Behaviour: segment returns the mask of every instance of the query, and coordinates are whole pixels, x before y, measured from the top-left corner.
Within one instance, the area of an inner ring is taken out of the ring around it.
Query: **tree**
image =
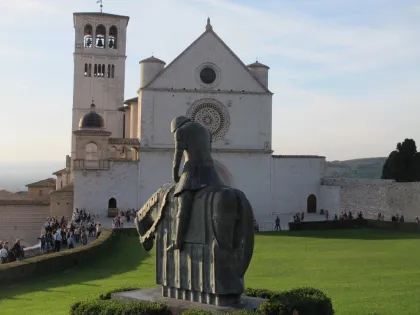
[[[420,181],[420,154],[417,150],[415,141],[412,139],[405,139],[402,143],[398,143],[396,148],[397,149],[391,152],[383,167],[382,174],[382,179],[392,179],[398,182],[409,182]]]

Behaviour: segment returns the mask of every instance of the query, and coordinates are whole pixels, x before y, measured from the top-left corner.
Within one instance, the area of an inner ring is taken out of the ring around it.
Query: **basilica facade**
[[[184,115],[202,124],[211,131],[213,138],[213,157],[218,171],[225,184],[238,188],[246,194],[253,207],[257,221],[270,222],[278,215],[288,215],[298,212],[317,213],[325,206],[333,207],[330,188],[321,187],[321,180],[324,174],[325,158],[321,156],[300,156],[272,155],[272,104],[273,94],[269,88],[269,67],[259,62],[244,64],[222,39],[217,35],[208,19],[202,34],[169,64],[153,56],[140,61],[140,81],[136,96],[124,101],[126,50],[126,31],[130,17],[103,13],[75,13],[74,88],[71,155],[67,156],[65,168],[54,173],[57,177],[56,190],[51,197],[51,215],[67,215],[75,208],[83,208],[104,218],[110,209],[139,209],[157,188],[171,180],[174,149],[173,135],[170,131],[170,121],[177,116]]]

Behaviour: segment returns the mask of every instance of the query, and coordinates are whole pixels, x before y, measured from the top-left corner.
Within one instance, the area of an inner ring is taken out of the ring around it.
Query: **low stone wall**
[[[344,229],[371,228],[386,230],[396,230],[408,232],[420,232],[420,224],[411,222],[394,222],[374,220],[364,219],[356,219],[352,220],[323,221],[303,222],[289,222],[289,231],[300,231],[321,230]]]
[[[76,266],[85,264],[95,260],[102,255],[109,254],[108,250],[123,236],[138,236],[137,232],[135,228],[123,228],[119,229],[106,229],[99,238],[86,246],[80,247],[74,249],[56,253],[52,253],[22,260],[23,261],[0,265],[0,284],[12,283],[33,277],[49,275],[53,273],[62,271]]]
[[[303,221],[299,222],[289,222],[289,231],[300,231],[321,230],[344,229],[353,229],[365,227],[368,227],[369,221],[367,220],[339,220],[335,221],[317,221],[307,222]]]
[[[40,250],[40,246],[38,244],[37,246],[33,246],[29,248],[25,248],[24,251],[25,255],[25,259],[31,258],[37,256],[41,254]]]
[[[346,211],[351,211],[355,214],[361,211],[366,219],[376,219],[380,212],[385,216],[385,220],[391,220],[392,216],[397,214],[404,215],[406,222],[414,222],[415,218],[420,216],[420,182],[402,183],[398,183],[392,180],[375,180],[361,179],[339,178],[323,178],[321,184],[325,186],[336,187],[340,187],[339,198],[339,209],[330,209],[330,214]],[[332,196],[326,196],[326,200]]]

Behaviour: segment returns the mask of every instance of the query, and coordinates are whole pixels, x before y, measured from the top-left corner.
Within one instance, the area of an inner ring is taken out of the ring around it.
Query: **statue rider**
[[[197,191],[209,185],[215,186],[224,185],[214,165],[211,153],[211,146],[212,138],[209,130],[199,123],[195,122],[184,116],[179,116],[171,121],[171,132],[174,133],[175,146],[175,150],[173,162],[173,179],[176,184],[174,195],[177,201],[177,211],[175,229],[173,236],[173,242],[166,250],[178,249],[182,250],[184,239],[188,229],[194,197]],[[179,176],[179,168],[184,154],[184,164],[181,176]]]

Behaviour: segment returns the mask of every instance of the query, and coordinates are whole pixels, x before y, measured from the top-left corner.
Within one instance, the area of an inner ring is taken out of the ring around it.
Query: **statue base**
[[[168,293],[168,288],[154,288],[150,289],[137,290],[115,293],[110,296],[112,300],[129,303],[132,302],[154,302],[166,304],[174,315],[177,315],[189,309],[198,309],[210,311],[216,313],[220,313],[231,312],[235,310],[253,310],[259,307],[266,299],[257,298],[245,296],[241,296],[240,298],[234,297],[231,300],[229,296],[219,301],[224,306],[218,306],[208,303],[212,303],[214,299],[222,297],[211,296],[203,293],[193,292],[187,292],[184,290],[178,290],[170,289]],[[194,297],[198,299],[197,301]]]

